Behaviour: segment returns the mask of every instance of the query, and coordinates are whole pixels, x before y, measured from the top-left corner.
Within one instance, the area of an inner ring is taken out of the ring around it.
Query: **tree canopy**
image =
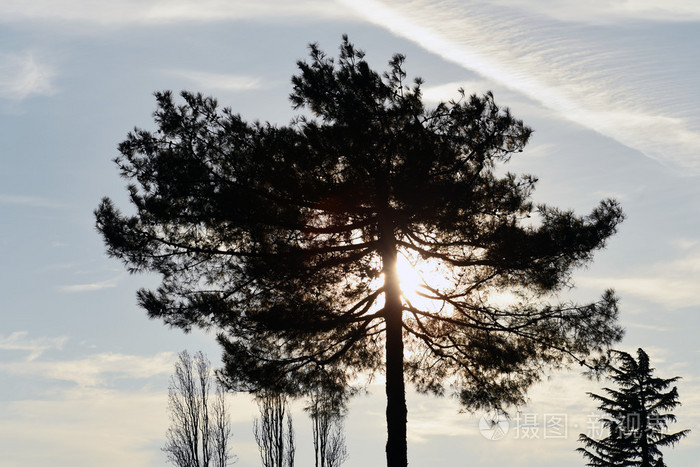
[[[588,305],[558,301],[554,295],[571,284],[571,271],[590,262],[624,217],[617,202],[606,199],[585,216],[530,201],[537,178],[527,175],[497,174],[496,168],[524,149],[532,130],[495,104],[493,94],[467,96],[461,89],[457,99],[428,108],[422,101],[420,78],[407,84],[403,55],[395,55],[383,75],[371,69],[363,55],[344,37],[337,61],[311,44],[309,62],[298,61],[299,73],[292,78],[291,103],[304,113],[286,126],[248,122],[210,97],[184,92],[179,105],[171,92],[157,92],[156,131],[135,129],[120,146],[116,164],[128,182],[133,213],[123,213],[106,197],[95,213],[110,255],[122,259],[131,272],[152,271],[163,279],[157,290],[139,290],[137,299],[150,316],[187,330],[194,326],[217,329],[224,350],[225,374],[231,389],[256,391],[272,389],[298,395],[322,384],[331,390],[344,390],[357,375],[385,372],[387,380],[388,457],[390,465],[406,465],[404,377],[420,390],[441,393],[449,380],[468,409],[498,407],[523,401],[527,390],[548,368],[586,359],[620,339],[616,299],[610,290]],[[398,257],[439,271],[422,277],[419,300],[410,301],[402,291],[397,268]],[[501,304],[492,293],[510,292],[513,299]]]
[[[610,368],[611,378],[616,384],[616,389],[604,388],[605,396],[592,393],[587,394],[600,403],[599,408],[604,414],[600,421],[607,430],[607,438],[595,439],[583,433],[578,439],[587,447],[576,449],[587,458],[589,466],[619,466],[664,467],[663,456],[659,448],[676,444],[690,432],[686,429],[676,433],[668,433],[669,424],[676,421],[676,416],[669,412],[680,404],[676,387],[668,388],[680,377],[665,379],[653,376],[654,369],[650,365],[649,357],[640,347],[637,351],[637,359],[625,352],[614,351],[618,363]]]

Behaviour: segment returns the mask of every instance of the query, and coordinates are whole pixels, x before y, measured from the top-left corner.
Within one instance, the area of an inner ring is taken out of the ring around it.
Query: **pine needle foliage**
[[[673,433],[668,432],[669,425],[677,420],[669,411],[680,405],[677,387],[668,388],[680,378],[678,377],[666,379],[655,377],[647,354],[640,347],[637,351],[637,359],[625,352],[614,351],[618,365],[611,367],[611,378],[616,384],[616,389],[604,388],[605,395],[587,394],[600,403],[599,408],[605,416],[599,420],[607,430],[608,436],[602,439],[594,439],[585,434],[580,435],[578,440],[586,446],[576,449],[588,459],[588,466],[652,467],[666,467],[660,448],[674,445],[689,434],[689,429]]]
[[[490,408],[523,402],[526,390],[548,369],[573,362],[591,364],[591,357],[620,339],[622,332],[616,322],[618,301],[611,290],[587,305],[559,301],[554,294],[571,285],[571,271],[587,264],[615,231],[624,214],[615,200],[604,200],[586,216],[530,201],[537,178],[529,175],[497,175],[495,169],[522,151],[533,131],[496,104],[492,94],[467,96],[462,90],[456,99],[427,108],[422,101],[421,79],[407,84],[403,55],[395,55],[383,75],[371,69],[361,52],[345,36],[336,61],[311,44],[309,61],[298,61],[299,73],[292,78],[291,103],[304,114],[286,127],[247,121],[210,97],[184,92],[179,105],[171,92],[157,93],[156,132],[136,128],[120,146],[116,164],[126,180],[135,214],[124,214],[106,197],[96,211],[97,223],[110,255],[122,259],[131,272],[157,272],[163,281],[157,290],[139,290],[137,299],[149,316],[186,330],[196,327],[217,329],[225,356],[225,375],[231,388],[256,392],[267,390],[303,395],[322,383],[329,390],[343,391],[358,375],[385,373],[387,380],[388,455],[391,465],[405,465],[405,379],[421,390],[441,394],[449,381],[466,408]],[[421,303],[413,303],[402,293],[396,266],[399,254],[419,264],[435,264],[442,272],[438,281],[424,276]],[[507,291],[514,296],[510,304],[498,305],[491,294]]]

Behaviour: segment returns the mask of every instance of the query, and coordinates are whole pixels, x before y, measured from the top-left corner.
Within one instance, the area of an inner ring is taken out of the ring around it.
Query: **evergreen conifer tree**
[[[599,420],[607,430],[608,436],[602,439],[596,440],[585,434],[580,434],[579,439],[587,447],[576,449],[587,458],[589,466],[612,466],[665,467],[660,448],[678,443],[690,430],[685,430],[675,433],[668,433],[669,424],[676,421],[676,417],[669,411],[679,405],[677,388],[668,389],[679,377],[665,379],[654,377],[648,355],[640,348],[637,352],[637,360],[626,352],[615,351],[619,365],[611,367],[611,379],[616,383],[617,389],[604,388],[606,396],[588,393],[591,397],[600,402],[599,408],[605,415]]]
[[[337,62],[312,44],[310,62],[298,62],[300,73],[293,78],[292,104],[307,111],[288,126],[249,123],[229,109],[220,109],[214,99],[182,92],[183,104],[176,104],[171,92],[157,93],[156,132],[135,129],[119,147],[118,168],[128,181],[133,213],[125,215],[106,197],[95,213],[110,255],[122,259],[130,270],[156,272],[163,278],[159,289],[138,291],[139,302],[149,315],[186,330],[194,326],[217,329],[225,355],[225,374],[232,389],[306,394],[321,384],[329,391],[344,391],[357,374],[385,373],[387,401],[387,459],[389,466],[407,465],[405,378],[420,390],[442,394],[446,379],[453,383],[463,404],[471,409],[496,407],[524,401],[525,391],[550,367],[584,361],[620,339],[615,295],[610,291],[590,304],[559,303],[554,294],[570,284],[571,271],[591,261],[593,253],[604,246],[624,216],[615,200],[604,200],[586,217],[544,205],[535,207],[530,199],[536,180],[530,175],[496,174],[495,168],[523,150],[532,131],[495,104],[492,94],[466,96],[428,109],[421,100],[421,80],[407,85],[402,55],[395,55],[384,75],[371,70],[362,53],[344,37]],[[438,268],[439,274],[423,274],[419,301],[410,301],[402,291],[397,266],[400,256],[420,267]],[[515,299],[506,304],[490,299],[491,293],[509,291]]]

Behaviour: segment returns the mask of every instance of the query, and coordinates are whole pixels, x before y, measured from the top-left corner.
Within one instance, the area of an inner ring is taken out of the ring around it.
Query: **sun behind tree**
[[[417,255],[412,255],[408,252],[402,251],[397,256],[396,268],[403,301],[406,308],[414,308],[430,310],[438,314],[441,303],[431,298],[434,290],[443,290],[451,285],[450,271],[434,259],[422,259]]]
[[[493,169],[524,149],[532,130],[497,106],[492,95],[465,96],[429,109],[423,105],[419,78],[407,85],[402,55],[395,55],[384,75],[371,70],[363,55],[344,37],[337,62],[312,44],[310,62],[298,62],[300,73],[292,78],[291,103],[308,114],[283,127],[247,122],[228,109],[219,109],[215,99],[185,92],[177,105],[171,92],[157,93],[156,132],[135,129],[120,146],[116,161],[129,186],[134,215],[124,215],[106,198],[95,214],[110,255],[121,258],[130,270],[159,272],[163,281],[157,291],[139,290],[139,302],[150,315],[187,330],[195,326],[216,328],[225,353],[225,375],[231,389],[306,394],[318,388],[344,392],[357,375],[385,373],[387,401],[387,465],[407,466],[405,378],[420,390],[443,394],[447,378],[453,381],[460,400],[467,408],[497,408],[524,401],[526,390],[550,368],[587,360],[621,338],[615,295],[609,291],[591,304],[557,303],[556,292],[569,285],[573,269],[589,263],[624,218],[616,201],[606,199],[586,217],[547,206],[534,207],[530,199],[536,180],[533,176],[497,175]],[[418,289],[424,302],[405,300],[414,292],[400,289],[399,255],[446,269],[439,281]],[[518,301],[497,306],[488,301],[491,293],[512,290]],[[527,220],[538,215],[537,226]]]

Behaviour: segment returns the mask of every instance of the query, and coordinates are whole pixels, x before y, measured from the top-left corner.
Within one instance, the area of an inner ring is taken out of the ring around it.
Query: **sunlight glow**
[[[457,276],[461,271],[448,267],[436,260],[425,260],[416,256],[412,258],[407,252],[400,252],[397,259],[397,270],[399,277],[403,300],[414,307],[423,311],[445,315],[451,314],[451,306],[436,297],[431,289],[443,293],[453,290],[458,281]],[[479,300],[485,305],[501,308],[505,308],[516,305],[521,299],[514,291],[492,290],[482,290],[478,292]]]
[[[397,266],[397,271],[400,279],[402,294],[409,294],[413,295],[418,290],[423,282],[419,273],[404,255],[398,255]]]
[[[447,273],[439,262],[413,257],[405,252],[400,252],[397,259],[397,267],[403,299],[414,307],[427,311],[438,312],[443,305],[442,301],[429,298],[425,296],[430,293],[428,287],[439,290],[449,286],[451,281],[446,275]]]

